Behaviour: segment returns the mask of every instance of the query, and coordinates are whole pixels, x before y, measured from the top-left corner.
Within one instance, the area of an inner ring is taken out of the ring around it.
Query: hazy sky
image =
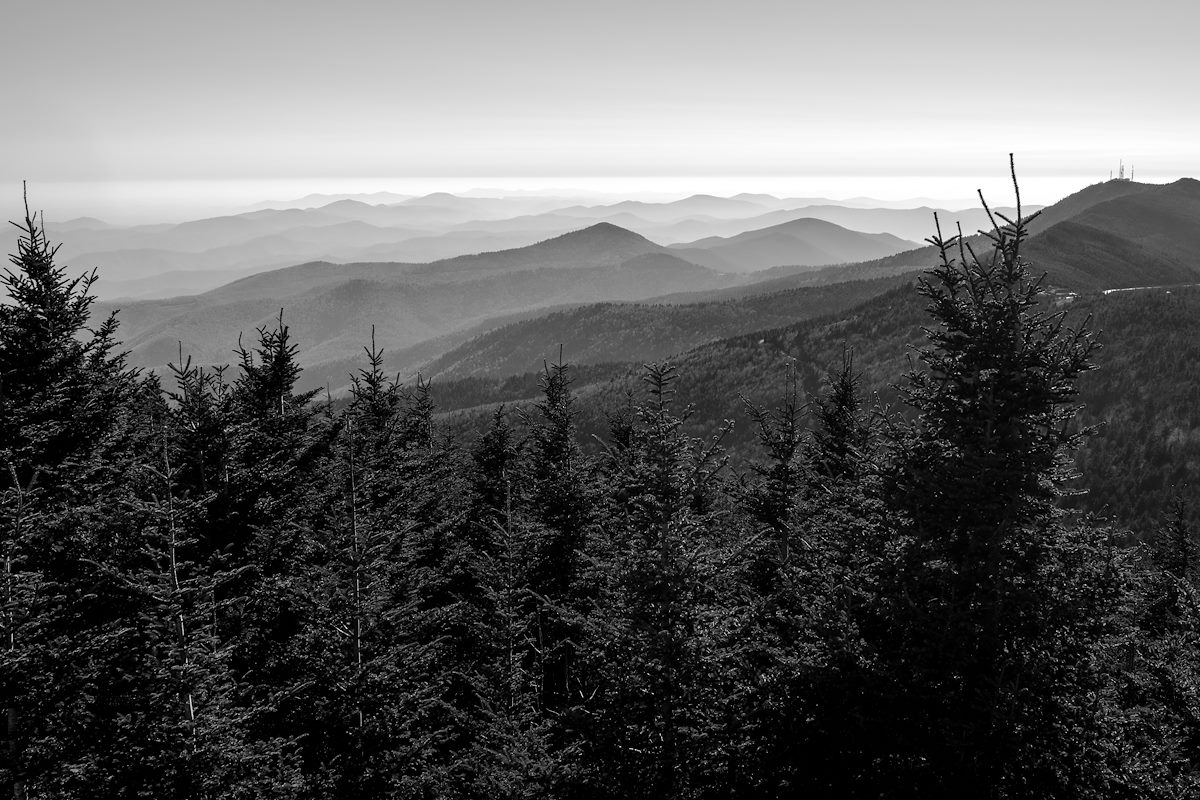
[[[1071,177],[1081,186],[1105,176],[1121,157],[1148,180],[1200,174],[1199,3],[1145,1],[1125,5],[1094,0],[987,3],[939,0],[798,2],[592,1],[253,2],[249,0],[66,2],[6,3],[0,14],[5,101],[0,136],[0,181],[63,182],[337,180],[513,177],[553,185],[582,176],[654,178],[665,192],[695,176],[828,179],[832,176],[916,176],[930,179],[1003,173],[1005,154],[1014,150],[1029,180]]]

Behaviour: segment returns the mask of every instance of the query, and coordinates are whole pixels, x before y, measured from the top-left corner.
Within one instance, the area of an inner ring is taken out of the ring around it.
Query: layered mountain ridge
[[[425,262],[337,262],[321,260],[256,273],[192,296],[103,304],[103,310],[121,308],[122,332],[134,363],[158,369],[184,352],[203,363],[228,363],[239,333],[251,335],[256,327],[273,324],[282,309],[298,343],[307,381],[342,387],[372,330],[397,371],[456,376],[497,375],[530,369],[561,343],[572,343],[567,356],[588,363],[659,358],[725,337],[838,312],[882,293],[936,262],[936,252],[891,235],[857,232],[814,217],[795,216],[786,221],[724,237],[714,236],[667,246],[611,222],[598,222],[521,246]],[[1089,187],[1040,212],[1024,252],[1061,292],[1200,282],[1200,267],[1193,255],[1200,247],[1200,182],[1185,180],[1161,187],[1118,180]],[[456,209],[451,197],[415,199],[393,207]],[[245,229],[243,222],[207,221],[174,236],[192,235],[198,228]],[[690,204],[711,211],[723,198],[689,198]],[[518,314],[517,330],[489,331]],[[276,220],[283,214],[254,212]]]

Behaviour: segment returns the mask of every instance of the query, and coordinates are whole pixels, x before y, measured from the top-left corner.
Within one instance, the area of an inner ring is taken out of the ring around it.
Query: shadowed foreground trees
[[[973,254],[957,236],[936,240],[943,257],[918,288],[929,304],[928,340],[901,387],[911,414],[867,408],[850,354],[807,407],[790,380],[778,408],[752,408],[763,458],[746,476],[730,474],[719,440],[688,437],[670,364],[647,365],[643,392],[612,417],[608,438],[594,453],[579,445],[569,367],[548,364],[541,377],[542,400],[526,413],[498,411],[476,442],[458,442],[439,424],[428,383],[406,388],[385,375],[373,344],[342,408],[296,391],[296,348],[282,318],[241,349],[235,373],[177,363],[171,391],[127,369],[115,349],[115,320],[89,331],[90,279],[68,280],[36,220],[26,217],[0,309],[0,530],[5,558],[0,694],[8,719],[0,789],[14,797],[378,798],[573,797],[1182,797],[1196,793],[1200,710],[1198,570],[1184,497],[1145,547],[1122,546],[1106,528],[1059,510],[1072,450],[1084,433],[1074,421],[1077,381],[1096,359],[1092,334],[1049,309],[1021,254],[1025,220],[998,220],[988,253]]]
[[[1069,455],[1085,433],[1073,423],[1078,376],[1091,368],[1095,344],[1086,327],[1068,328],[1064,312],[1043,309],[1040,284],[1021,257],[1026,219],[997,223],[988,254],[977,255],[958,238],[930,240],[941,251],[941,264],[919,283],[918,292],[929,301],[928,345],[917,353],[923,365],[909,374],[903,394],[917,417],[898,432],[884,475],[885,501],[895,514],[893,549],[880,574],[886,600],[879,608],[887,648],[882,671],[917,704],[898,715],[896,750],[908,750],[914,785],[932,793],[962,794],[984,785],[1001,797],[1019,792],[1032,779],[1048,797],[1074,792],[1089,783],[1109,797],[1124,778],[1111,772],[1109,723],[1090,700],[1104,689],[1095,664],[1114,627],[1112,613],[1123,591],[1103,531],[1065,521],[1054,505],[1071,473]]]

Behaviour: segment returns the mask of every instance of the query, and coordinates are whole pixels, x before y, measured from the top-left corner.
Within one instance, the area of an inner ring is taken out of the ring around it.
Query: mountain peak
[[[660,246],[636,233],[611,223],[601,222],[588,227],[566,233],[523,247],[444,259],[417,266],[411,274],[474,274],[546,268],[567,269],[584,267],[613,266],[636,255],[663,250]]]
[[[321,210],[354,210],[366,208],[372,208],[371,204],[358,200],[350,198],[345,198],[333,201],[320,207]]]
[[[590,226],[563,234],[547,241],[569,242],[568,241],[595,243],[633,243],[642,244],[654,247],[654,243],[645,237],[635,232],[609,222],[600,222]]]
[[[447,192],[436,192],[404,201],[408,205],[452,205],[462,202],[462,198]]]

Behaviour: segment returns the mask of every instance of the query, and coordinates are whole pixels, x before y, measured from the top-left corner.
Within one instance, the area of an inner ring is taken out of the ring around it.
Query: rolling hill
[[[924,232],[928,214],[923,210],[861,207],[850,208],[815,198],[778,199],[769,195],[745,195],[732,198],[699,195],[672,202],[625,201],[606,205],[585,205],[568,196],[461,196],[444,193],[408,198],[385,193],[372,195],[336,195],[307,197],[284,209],[270,202],[245,212],[172,224],[118,226],[87,218],[51,224],[51,234],[63,243],[62,258],[102,271],[95,291],[104,299],[127,297],[162,298],[214,288],[231,276],[319,260],[342,263],[386,261],[416,263],[520,247],[597,222],[608,222],[666,245],[718,236],[732,236],[796,219],[794,209],[804,206],[803,214],[867,233],[887,232],[911,239],[910,231]],[[862,254],[806,252],[798,256],[803,262],[861,260]],[[944,212],[946,217],[980,212]]]
[[[254,274],[197,296],[122,304],[122,332],[137,364],[158,365],[176,356],[178,339],[201,361],[226,362],[238,331],[249,333],[286,308],[302,347],[302,364],[317,371],[352,360],[375,323],[383,347],[427,360],[441,353],[417,345],[510,314],[563,305],[652,300],[659,308],[576,311],[539,329],[537,319],[523,322],[521,329],[472,343],[444,340],[456,353],[433,368],[449,375],[500,374],[505,370],[522,371],[539,362],[546,349],[566,341],[591,363],[620,359],[622,349],[638,360],[678,352],[732,332],[760,329],[809,315],[803,293],[823,297],[815,288],[871,279],[890,279],[930,267],[937,257],[931,248],[916,248],[868,261],[822,268],[792,266],[739,275],[719,273],[712,266],[730,268],[732,258],[768,260],[811,246],[897,247],[894,237],[860,234],[820,220],[802,219],[724,239],[703,239],[688,247],[667,248],[612,223],[599,223],[527,246],[424,263],[311,263]],[[1024,251],[1038,267],[1049,271],[1051,284],[1076,291],[1199,282],[1200,183],[1191,180],[1158,187],[1114,181],[1092,186],[1047,209],[1031,226],[1035,232]],[[664,307],[716,302],[746,304],[743,318],[732,308],[679,311]],[[781,293],[790,298],[791,311],[756,298]],[[830,288],[831,296],[849,296],[844,288]],[[336,386],[342,377],[325,375]]]
[[[441,280],[459,280],[466,276],[497,273],[535,268],[574,269],[602,266],[614,266],[635,257],[654,253],[665,254],[666,249],[638,234],[607,222],[602,222],[521,248],[458,257],[414,266],[409,273],[414,276],[429,276]]]
[[[936,255],[932,248],[922,248],[871,262],[787,275],[727,288],[665,296],[633,309],[579,309],[551,318],[529,320],[470,340],[432,364],[449,378],[464,375],[498,375],[503,368],[528,372],[560,341],[581,343],[567,349],[568,359],[585,363],[635,362],[659,357],[675,346],[688,373],[680,387],[693,387],[683,395],[698,406],[701,419],[715,420],[739,416],[738,392],[765,401],[772,387],[761,385],[761,376],[774,374],[782,359],[797,359],[805,383],[814,391],[826,366],[835,362],[843,342],[854,346],[870,384],[885,389],[902,367],[907,345],[920,341],[924,307],[910,287],[867,300],[847,316],[832,306],[826,321],[773,327],[772,313],[745,315],[763,324],[743,327],[741,335],[722,338],[680,324],[702,310],[730,307],[757,308],[769,298],[800,297],[815,302],[823,291],[843,292],[847,277],[887,276],[892,285],[912,280],[905,273],[932,266]],[[1049,271],[1050,284],[1091,295],[1094,308],[1109,307],[1096,290],[1200,283],[1200,181],[1184,180],[1156,187],[1119,180],[1092,186],[1051,207],[1030,226],[1035,232],[1024,249],[1035,269]],[[599,340],[611,339],[612,345],[586,343],[573,328],[594,328]],[[738,326],[714,313],[710,327],[726,335]],[[580,388],[584,394],[609,391],[594,385]],[[622,384],[615,394],[636,386],[637,382]],[[662,340],[661,348],[645,342],[656,337]],[[620,348],[627,348],[630,358],[620,359]],[[1197,289],[1183,289],[1183,296],[1192,297]]]
[[[1115,182],[1131,190],[1089,206],[1071,217],[1046,227],[1030,240],[1030,256],[1049,272],[1052,280],[1070,288],[1119,288],[1200,282],[1200,180],[1183,179],[1167,185],[1139,189],[1131,182]]]
[[[1025,256],[1048,274],[1049,284],[1076,291],[1190,283],[1200,281],[1200,246],[1195,239],[1200,228],[1200,182],[1189,178],[1169,184],[1155,185],[1116,180],[1092,185],[1040,211],[1029,227],[1032,234],[1025,247]],[[868,261],[814,270],[782,266],[755,274],[753,283],[715,290],[685,293],[657,300],[675,303],[702,302],[748,296],[755,293],[917,272],[930,268],[937,260],[937,250],[929,245]],[[975,247],[986,247],[986,240],[978,235],[966,237]],[[942,219],[944,235],[953,231]]]
[[[596,304],[567,309],[497,327],[462,344],[422,367],[423,374],[442,380],[474,376],[502,377],[536,370],[545,359],[556,359],[559,347],[572,364],[598,364],[624,361],[641,363],[664,358],[692,348],[700,343],[843,311],[890,289],[906,278],[860,281],[756,295],[736,300],[682,305]]]
[[[334,376],[321,373],[322,365],[340,363],[357,355],[375,327],[378,343],[389,351],[400,350],[496,316],[543,306],[604,301],[631,301],[688,288],[718,288],[737,280],[681,259],[637,235],[603,223],[525,248],[418,265],[385,263],[340,265],[316,262],[254,275],[200,295],[163,300],[99,304],[100,313],[120,307],[123,337],[134,363],[159,367],[176,357],[179,343],[200,363],[226,363],[239,332],[251,334],[256,327],[270,323],[283,307],[301,348],[300,358],[312,379],[318,375],[341,387],[346,373]]]
[[[774,226],[750,231],[726,238],[712,237],[672,247],[680,256],[711,268],[729,272],[751,272],[781,265],[818,266],[866,261],[914,249],[919,245],[886,233],[871,234],[850,230],[828,221],[811,218],[798,218]]]
[[[1173,497],[1192,491],[1200,480],[1200,407],[1193,399],[1200,371],[1200,285],[1167,290],[1161,288],[1081,295],[1067,308],[1072,325],[1090,316],[1102,347],[1094,357],[1098,368],[1081,379],[1081,423],[1099,428],[1076,456],[1083,476],[1075,487],[1085,493],[1070,500],[1072,505],[1105,515],[1118,524],[1153,530]],[[777,406],[787,390],[787,371],[794,369],[804,398],[820,392],[824,376],[837,367],[846,348],[851,349],[868,406],[902,413],[895,387],[910,364],[911,347],[924,344],[925,302],[907,282],[845,312],[711,341],[666,359],[677,367],[675,407],[694,409],[686,427],[692,435],[708,437],[727,419],[735,426],[724,442],[740,464],[757,455],[753,427],[743,399],[758,405]],[[582,366],[574,372],[580,437],[585,443],[607,435],[608,417],[625,406],[629,394],[642,399],[641,366],[633,361]],[[537,396],[537,369],[504,379],[472,377],[434,381],[434,395],[443,412],[461,427],[482,428],[497,403],[522,405]],[[564,360],[575,361],[568,349]]]
[[[866,233],[889,233],[902,239],[920,242],[933,232],[932,219],[935,212],[948,224],[961,223],[966,231],[973,231],[987,224],[986,214],[980,209],[951,210],[927,207],[902,209],[867,207],[849,207],[824,201],[814,205],[799,199],[791,203],[776,199],[774,203],[764,202],[757,215],[746,216],[744,207],[734,206],[739,215],[722,216],[701,212],[703,205],[681,217],[677,209],[673,212],[662,212],[659,204],[626,202],[605,206],[583,206],[503,219],[476,220],[456,226],[454,230],[467,229],[496,232],[535,230],[558,232],[575,228],[587,220],[609,222],[634,231],[662,244],[678,245],[713,236],[727,237],[788,222],[801,217],[824,220],[854,231]],[[1001,207],[996,210],[1011,215],[1014,209]],[[1027,210],[1031,212],[1041,207],[1035,206]]]

